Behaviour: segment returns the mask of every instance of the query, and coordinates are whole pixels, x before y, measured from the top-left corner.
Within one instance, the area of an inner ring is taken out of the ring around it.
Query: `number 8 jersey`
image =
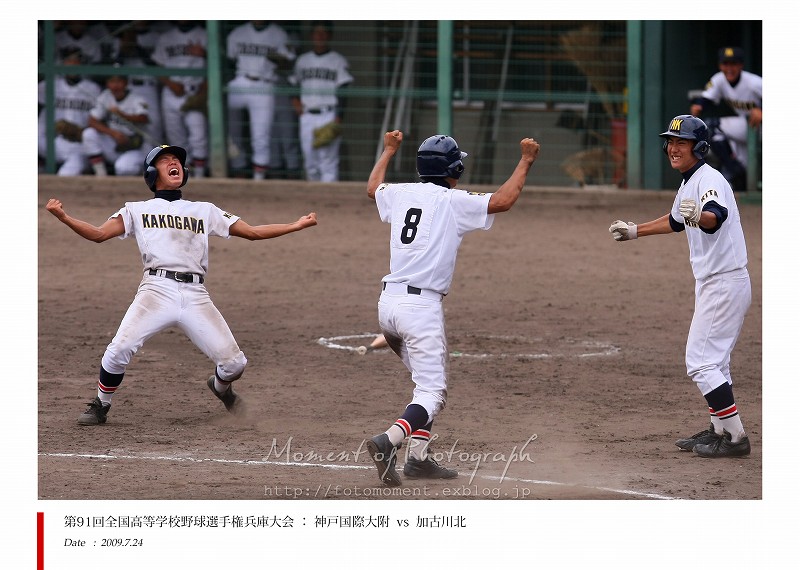
[[[381,184],[376,191],[375,197],[381,221],[391,224],[390,253],[390,273],[383,278],[384,282],[402,283],[423,289],[428,289],[446,295],[452,282],[458,250],[464,235],[472,231],[490,229],[494,220],[494,214],[488,214],[489,193],[475,193],[457,189],[451,189],[432,183],[421,183]]]

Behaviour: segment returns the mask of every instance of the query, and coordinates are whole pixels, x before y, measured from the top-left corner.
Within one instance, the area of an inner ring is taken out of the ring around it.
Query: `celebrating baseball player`
[[[436,134],[424,140],[417,152],[417,168],[421,183],[383,183],[391,159],[397,152],[403,140],[403,132],[396,130],[384,134],[384,148],[370,175],[367,188],[368,196],[376,201],[381,221],[391,224],[390,251],[390,273],[384,277],[378,305],[379,325],[389,346],[400,358],[410,372],[415,386],[412,399],[399,418],[384,432],[367,440],[367,448],[378,470],[380,481],[389,486],[400,486],[401,482],[396,469],[397,452],[406,438],[410,438],[403,474],[409,478],[450,479],[458,476],[456,471],[439,465],[428,453],[433,421],[446,404],[448,351],[442,300],[450,288],[459,247],[465,234],[477,230],[488,230],[492,226],[495,213],[507,211],[514,205],[521,193],[528,173],[538,155],[540,144],[529,137],[520,141],[521,157],[509,179],[495,193],[474,193],[454,188],[464,170],[463,159],[468,155],[461,151],[453,138]]]
[[[686,373],[694,381],[707,402],[711,423],[708,429],[675,442],[680,449],[693,452],[702,457],[727,457],[748,455],[751,449],[734,397],[730,369],[730,358],[751,301],[751,286],[747,265],[747,252],[738,209],[731,186],[721,173],[706,163],[704,158],[709,150],[708,128],[702,120],[691,115],[679,115],[672,119],[666,131],[659,135],[664,139],[663,147],[672,168],[681,172],[682,181],[669,213],[657,219],[641,224],[617,220],[608,228],[616,241],[628,241],[639,237],[685,231],[688,239],[690,263],[696,280],[694,312],[686,346]]]
[[[121,384],[127,366],[138,349],[152,336],[169,327],[179,327],[197,347],[215,363],[214,374],[207,379],[207,386],[232,415],[243,413],[242,401],[231,385],[243,374],[247,361],[223,317],[213,304],[204,283],[208,267],[208,236],[230,237],[234,236],[252,240],[270,239],[317,225],[316,214],[312,212],[291,223],[252,226],[237,216],[227,212],[208,202],[194,202],[183,199],[181,189],[188,180],[186,149],[165,145],[151,149],[144,162],[144,180],[155,196],[147,201],[129,202],[99,227],[69,216],[58,199],[51,198],[45,206],[49,212],[83,238],[100,243],[115,237],[122,239],[132,236],[137,240],[144,266],[143,277],[135,297],[102,358],[96,397],[78,419],[79,425],[96,425],[106,423],[112,397]]]

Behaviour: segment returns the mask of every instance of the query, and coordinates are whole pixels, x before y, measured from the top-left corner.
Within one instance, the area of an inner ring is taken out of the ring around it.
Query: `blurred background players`
[[[156,65],[152,60],[152,53],[159,33],[153,28],[157,22],[139,20],[131,22],[128,26],[122,29],[117,40],[117,62],[125,66],[136,67],[147,67]],[[128,90],[140,96],[146,101],[149,119],[145,129],[149,136],[146,146],[153,147],[162,144],[164,140],[161,111],[161,84],[154,75],[133,75],[128,76]]]
[[[208,156],[207,85],[203,76],[177,75],[159,78],[163,84],[162,93],[162,117],[166,140],[169,145],[186,148],[192,168],[192,175],[196,177],[206,177],[206,164]],[[158,65],[169,68],[203,68],[206,64],[207,33],[198,21],[180,20],[158,36],[152,55],[153,61]]]
[[[228,129],[232,169],[240,171],[246,168],[249,154],[253,179],[265,179],[270,164],[271,139],[275,108],[275,85],[278,79],[277,68],[290,68],[295,58],[294,52],[289,49],[289,36],[283,28],[274,22],[253,20],[234,28],[227,37],[227,57],[235,62],[235,76],[228,84]],[[246,148],[243,134],[245,122],[249,123],[250,141],[250,152]]]
[[[285,69],[280,66],[276,69],[276,79],[275,107],[270,148],[270,178],[302,179],[302,157],[299,140],[299,132],[298,117],[292,104],[291,89],[288,80],[288,76],[292,71],[291,67]],[[283,26],[289,37],[289,48],[293,53],[297,53],[299,22],[295,21],[284,22]]]
[[[712,76],[699,97],[692,101],[690,112],[693,116],[702,117],[709,128],[711,151],[719,162],[719,169],[731,185],[734,191],[745,191],[747,187],[746,171],[748,164],[748,125],[753,128],[759,128],[762,121],[762,77],[744,70],[744,51],[738,47],[724,47],[719,50],[718,57],[719,71]]]
[[[83,143],[84,151],[96,176],[104,176],[108,175],[106,161],[114,166],[114,174],[122,176],[133,176],[142,174],[142,167],[146,154],[151,145],[145,141],[146,131],[142,130],[147,126],[149,118],[146,100],[129,90],[127,76],[115,74],[108,77],[106,81],[106,89],[100,93],[89,115],[88,125],[83,134]]]
[[[63,76],[56,76],[54,86],[55,93],[54,104],[55,135],[54,144],[55,159],[58,166],[57,174],[61,176],[79,176],[87,169],[88,164],[82,143],[83,131],[88,125],[90,111],[94,106],[101,90],[97,83],[79,74],[68,74]],[[45,80],[38,83],[39,118],[38,123],[38,155],[43,160],[47,155],[47,146]],[[68,66],[86,64],[82,52],[77,47],[71,46],[64,49],[58,56],[64,65]]]
[[[310,34],[313,49],[297,58],[293,71],[289,78],[289,83],[300,88],[300,96],[293,98],[293,104],[299,117],[299,130],[306,180],[329,182],[339,181],[339,154],[342,136],[337,136],[322,146],[315,146],[315,130],[326,125],[340,125],[345,101],[336,95],[339,90],[353,81],[348,62],[344,56],[330,48],[329,43],[332,36],[332,21],[316,21],[311,23]]]

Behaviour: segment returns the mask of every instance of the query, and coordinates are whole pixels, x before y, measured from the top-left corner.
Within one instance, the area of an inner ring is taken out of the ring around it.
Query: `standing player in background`
[[[93,81],[78,74],[69,74],[62,76],[56,76],[54,87],[55,92],[54,103],[55,136],[54,143],[55,160],[58,165],[57,176],[79,176],[88,168],[88,161],[82,144],[83,132],[88,125],[90,111],[94,106],[101,91],[100,87]],[[41,81],[38,85],[39,118],[38,123],[38,154],[42,161],[47,155],[46,94],[46,81]],[[64,50],[59,56],[64,66],[73,66],[85,64],[82,53],[78,48],[72,47]]]
[[[387,167],[403,141],[403,133],[396,130],[384,134],[384,149],[370,175],[367,188],[368,196],[376,201],[381,221],[390,224],[390,273],[384,277],[378,308],[379,324],[389,346],[401,359],[410,372],[415,386],[412,399],[398,420],[384,432],[373,437],[367,443],[367,448],[378,470],[380,480],[390,487],[402,484],[395,468],[397,452],[405,438],[410,437],[409,448],[403,473],[410,478],[449,479],[457,476],[457,472],[439,465],[428,453],[433,420],[446,404],[448,349],[442,300],[449,290],[461,241],[468,232],[491,229],[495,213],[508,211],[520,196],[528,173],[538,155],[540,144],[529,137],[520,141],[521,157],[509,179],[493,194],[475,193],[454,189],[464,169],[462,159],[467,156],[450,136],[434,135],[423,142],[417,151],[417,169],[422,182],[393,184],[384,183]]]
[[[106,79],[106,89],[100,93],[89,116],[88,126],[83,133],[83,141],[84,151],[96,176],[108,176],[106,161],[113,164],[115,176],[132,176],[140,174],[146,153],[145,144],[145,129],[149,120],[147,104],[143,98],[129,90],[127,77],[121,74],[113,74]]]
[[[692,102],[690,113],[699,118],[722,103],[736,114],[732,116],[715,117],[707,120],[710,131],[711,152],[720,160],[720,170],[732,186],[734,191],[745,191],[747,187],[746,171],[748,164],[748,127],[759,128],[762,122],[762,77],[744,70],[744,51],[738,47],[724,47],[719,50],[718,60],[719,71],[712,76],[701,95]]]
[[[291,85],[300,86],[300,97],[293,97],[293,104],[298,115],[301,147],[307,180],[329,182],[339,181],[339,155],[341,143],[341,123],[345,100],[336,94],[353,80],[346,57],[331,49],[329,43],[332,36],[333,26],[331,21],[316,21],[311,23],[310,33],[313,49],[297,58],[293,72],[288,79]],[[323,138],[314,133],[324,127],[328,134]]]
[[[89,21],[70,20],[65,22],[63,28],[56,32],[54,40],[55,44],[57,59],[59,54],[67,53],[76,49],[82,53],[84,64],[92,64],[101,63],[103,55],[100,44],[96,37],[89,33]]]
[[[302,179],[302,155],[300,147],[298,117],[293,106],[288,76],[292,69],[285,69],[278,67],[277,74],[274,118],[270,148],[270,174],[271,178]],[[296,54],[298,41],[297,32],[298,22],[287,22],[284,26],[289,37],[289,49]]]
[[[207,83],[202,76],[181,75],[177,76],[159,78],[163,84],[162,93],[162,113],[165,136],[169,144],[187,149],[193,175],[197,177],[206,177],[206,164],[208,156]],[[152,60],[163,67],[174,68],[203,68],[206,64],[206,54],[207,38],[206,30],[197,21],[181,20],[158,36],[152,56]]]
[[[212,203],[183,200],[181,189],[188,180],[185,148],[164,145],[151,149],[144,162],[144,180],[155,196],[147,201],[128,202],[99,227],[69,216],[58,199],[51,198],[46,205],[47,210],[81,237],[99,243],[115,237],[136,239],[144,266],[144,273],[137,293],[102,358],[96,397],[78,419],[79,425],[98,425],[106,422],[113,395],[120,385],[127,367],[133,356],[150,337],[170,327],[179,327],[199,349],[215,363],[214,374],[207,379],[207,386],[232,415],[243,412],[241,399],[233,390],[232,383],[242,375],[247,362],[225,320],[214,305],[203,283],[208,269],[209,236],[240,237],[252,241],[278,237],[316,225],[316,214],[312,212],[291,223],[252,226],[237,216],[221,210]]]
[[[119,63],[126,66],[143,68],[156,65],[151,56],[159,33],[151,29],[151,25],[157,23],[149,21],[134,21],[126,28],[121,31],[116,49]],[[149,139],[144,147],[148,148],[162,143],[164,139],[162,122],[161,103],[161,84],[155,75],[129,75],[128,87],[130,91],[142,97],[147,103],[149,121],[145,129],[148,134]]]
[[[627,241],[640,237],[686,231],[693,273],[696,280],[694,311],[686,345],[686,372],[697,385],[707,404],[711,422],[710,428],[675,442],[678,447],[704,457],[723,457],[748,455],[751,450],[734,397],[730,369],[730,358],[751,301],[751,287],[747,264],[746,246],[738,209],[732,189],[721,173],[706,163],[704,157],[709,150],[708,129],[703,121],[690,115],[681,115],[672,119],[667,130],[659,135],[664,139],[663,148],[672,167],[681,173],[682,180],[670,212],[657,219],[640,224],[618,220],[608,228],[616,241]]]
[[[296,56],[289,48],[289,37],[285,30],[275,22],[251,21],[233,29],[227,37],[227,57],[236,63],[236,75],[228,84],[228,131],[231,143],[240,152],[230,160],[232,169],[241,170],[246,167],[246,157],[250,155],[254,179],[261,180],[267,177],[271,156],[271,137],[275,108],[275,85],[278,80],[278,67],[289,69]],[[243,111],[248,114],[251,152],[246,154],[243,136]]]

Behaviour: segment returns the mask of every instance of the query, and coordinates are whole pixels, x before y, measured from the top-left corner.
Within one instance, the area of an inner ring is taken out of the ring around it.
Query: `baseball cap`
[[[739,47],[724,47],[719,50],[718,59],[719,63],[727,62],[742,63],[744,62],[744,51]]]

